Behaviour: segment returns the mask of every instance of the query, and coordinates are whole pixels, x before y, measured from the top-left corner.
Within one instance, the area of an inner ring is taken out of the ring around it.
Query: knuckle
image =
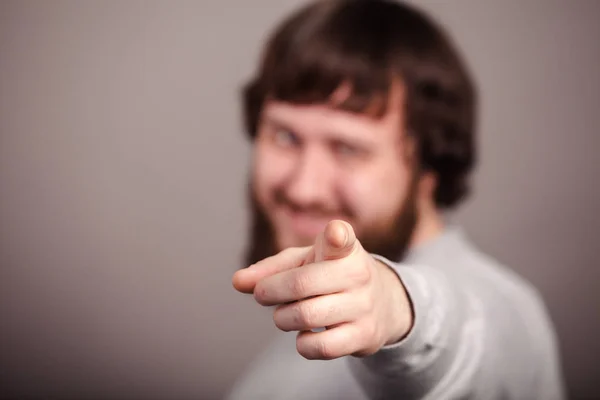
[[[337,315],[341,314],[342,311],[341,310],[339,306],[335,304],[331,304],[326,308],[325,318],[329,320],[334,318]]]
[[[367,314],[372,314],[375,310],[375,300],[373,295],[370,291],[369,293],[365,295],[363,300],[362,303],[363,307],[363,311]]]
[[[299,335],[297,339],[296,344],[297,352],[302,356],[307,359],[312,360],[328,360],[336,358],[338,356],[334,353],[333,348],[321,339]]]
[[[363,324],[361,332],[361,335],[369,342],[370,342],[377,337],[377,328],[375,323],[370,319],[368,319],[365,324]]]
[[[360,342],[362,343],[364,348],[370,348],[374,347],[378,349],[380,347],[384,344],[383,335],[381,330],[377,323],[373,319],[368,319],[361,327],[358,333],[360,336]]]
[[[296,317],[296,321],[300,326],[307,327],[315,327],[318,321],[319,317],[319,310],[313,305],[305,304],[297,307],[295,315]]]
[[[337,357],[333,348],[333,347],[326,342],[322,340],[316,342],[315,347],[316,353],[320,359],[326,360],[330,360],[335,358]]]
[[[289,289],[292,295],[299,298],[303,297],[307,293],[311,283],[310,276],[307,274],[296,274],[290,280],[289,285]]]
[[[363,285],[368,283],[371,279],[371,271],[367,264],[362,262],[358,262],[353,264],[349,269],[348,267],[348,272],[352,281],[359,285]]]

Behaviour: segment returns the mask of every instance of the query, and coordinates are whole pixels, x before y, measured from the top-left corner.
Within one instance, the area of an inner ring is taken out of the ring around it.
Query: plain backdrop
[[[89,398],[221,398],[235,377],[275,332],[269,312],[231,289],[231,275],[239,267],[247,235],[245,188],[250,147],[241,130],[238,88],[252,73],[265,36],[279,19],[302,2],[293,0],[135,1],[3,1],[0,9],[0,397]],[[456,216],[477,244],[534,283],[543,294],[559,333],[565,374],[573,399],[600,396],[598,359],[600,355],[600,275],[597,257],[600,228],[597,154],[600,123],[600,1],[538,1],[434,0],[417,2],[446,25],[466,57],[481,90],[480,166],[475,177],[475,194]]]

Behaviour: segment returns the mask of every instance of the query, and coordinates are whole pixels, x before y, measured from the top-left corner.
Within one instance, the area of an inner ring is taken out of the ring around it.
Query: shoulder
[[[432,252],[429,262],[433,267],[447,269],[452,273],[464,279],[469,280],[484,286],[493,285],[502,291],[507,291],[513,294],[519,293],[532,299],[541,299],[540,294],[533,284],[509,266],[483,251],[473,243],[465,231],[460,228],[453,228],[446,233],[444,238],[440,241],[437,251]]]
[[[525,318],[540,324],[547,324],[548,316],[544,301],[538,289],[529,281],[510,267],[484,252],[473,243],[463,229],[455,227],[446,232],[430,246],[421,249],[407,262],[426,265],[442,273],[456,285],[465,289],[491,316],[502,314],[507,318]]]
[[[553,330],[549,314],[543,297],[537,288],[531,282],[511,268],[478,248],[467,236],[464,232],[460,231],[453,239],[453,245],[446,255],[446,260],[451,260],[438,268],[448,268],[470,287],[470,292],[475,293],[482,302],[490,318],[503,318],[506,323],[513,324],[520,321],[532,335],[535,332],[539,334],[540,330],[549,331]],[[440,258],[437,263],[444,263]]]

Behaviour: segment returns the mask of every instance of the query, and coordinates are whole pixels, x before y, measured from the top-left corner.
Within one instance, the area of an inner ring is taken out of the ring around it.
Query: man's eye
[[[339,143],[335,145],[335,149],[336,153],[342,156],[356,156],[360,153],[359,149],[353,146],[347,144],[341,143]]]
[[[287,130],[282,129],[278,129],[274,134],[274,140],[275,144],[281,147],[290,147],[298,145],[299,141],[297,137],[291,132]]]

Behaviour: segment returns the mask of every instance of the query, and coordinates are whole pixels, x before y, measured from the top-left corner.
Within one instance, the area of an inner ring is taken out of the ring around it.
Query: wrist
[[[412,329],[414,318],[413,308],[410,298],[399,277],[390,267],[378,260],[375,261],[382,272],[383,284],[385,288],[386,300],[386,313],[385,318],[389,323],[384,345],[392,345],[404,339]]]

